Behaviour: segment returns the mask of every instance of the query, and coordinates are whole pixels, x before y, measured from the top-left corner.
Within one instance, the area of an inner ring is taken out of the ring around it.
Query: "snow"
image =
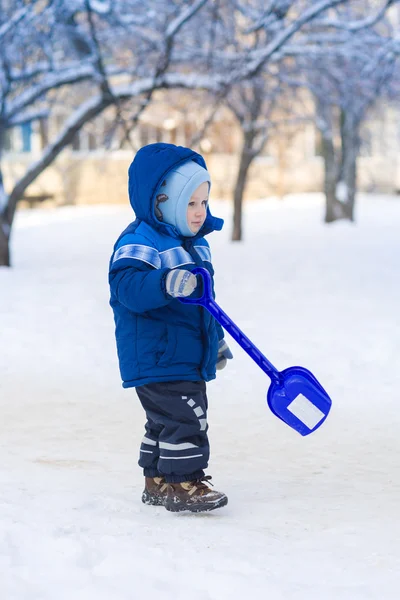
[[[94,11],[100,14],[107,14],[111,9],[111,3],[104,0],[90,0],[90,8]]]
[[[238,600],[247,597],[274,600],[397,600],[399,577],[400,417],[398,392],[400,384],[399,255],[400,201],[395,197],[362,197],[358,204],[357,225],[340,221],[328,227],[322,224],[322,197],[309,195],[248,204],[245,215],[245,242],[229,243],[230,209],[226,203],[214,203],[214,213],[227,217],[226,231],[210,236],[216,271],[217,299],[221,306],[279,369],[296,363],[311,369],[333,398],[333,408],[327,420],[314,434],[303,438],[271,414],[264,399],[270,381],[241,349],[229,338],[234,358],[209,387],[211,456],[210,470],[216,487],[229,495],[228,507],[205,515],[171,514],[161,508],[141,505],[140,499],[143,483],[137,460],[144,419],[135,391],[120,388],[107,283],[108,260],[114,240],[132,217],[128,207],[108,206],[26,210],[18,212],[13,240],[14,269],[0,269],[0,413],[0,597],[5,600],[126,600],[142,597],[170,600]]]
[[[5,111],[7,120],[14,118],[28,107],[33,105],[40,97],[51,89],[86,79],[89,79],[95,76],[95,71],[92,64],[79,64],[72,62],[62,70],[55,72],[48,72],[41,78],[39,82],[27,88],[24,92],[20,93],[14,98],[5,103],[6,110]]]
[[[348,199],[348,189],[347,185],[345,181],[339,181],[336,187],[336,197],[340,202],[345,203]]]

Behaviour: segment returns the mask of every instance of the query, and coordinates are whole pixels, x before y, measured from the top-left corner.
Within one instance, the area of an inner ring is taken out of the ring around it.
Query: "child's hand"
[[[229,347],[224,339],[223,339],[219,341],[217,361],[216,366],[217,370],[221,370],[226,367],[227,361],[228,359],[232,359],[233,357],[232,353]]]
[[[175,269],[168,272],[165,280],[166,290],[169,295],[175,298],[182,297],[186,297],[191,295],[197,286],[197,278],[189,271],[182,269]]]

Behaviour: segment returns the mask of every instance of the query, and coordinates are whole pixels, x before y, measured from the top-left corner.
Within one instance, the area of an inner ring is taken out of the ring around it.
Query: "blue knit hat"
[[[202,183],[207,182],[211,185],[211,181],[208,171],[192,160],[190,160],[180,165],[168,173],[166,177],[162,182],[156,193],[155,212],[157,218],[161,221],[169,224],[175,227],[181,235],[189,237],[196,235],[189,227],[187,220],[187,209],[190,199],[194,192]]]

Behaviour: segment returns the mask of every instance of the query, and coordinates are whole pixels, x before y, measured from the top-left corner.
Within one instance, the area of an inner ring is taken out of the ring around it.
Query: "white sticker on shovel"
[[[300,394],[286,407],[291,412],[311,430],[325,417],[324,413],[317,408],[313,403],[309,401],[306,397]]]

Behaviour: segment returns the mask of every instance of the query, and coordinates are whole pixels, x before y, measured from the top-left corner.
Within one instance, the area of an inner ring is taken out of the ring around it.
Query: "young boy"
[[[209,460],[206,382],[215,378],[217,368],[223,368],[232,355],[225,341],[222,328],[208,312],[200,306],[180,303],[179,298],[199,294],[199,279],[191,271],[198,266],[205,267],[213,277],[210,249],[203,236],[222,227],[223,221],[212,216],[208,207],[210,178],[203,158],[192,150],[170,144],[157,143],[140,148],[129,169],[129,198],[137,219],[118,237],[110,262],[109,281],[116,328],[116,341],[123,387],[135,387],[147,417],[146,432],[141,445],[139,464],[144,470],[145,484],[142,500],[145,504],[165,506],[167,510],[176,512],[186,510],[196,512],[213,510],[228,504],[226,495],[210,488],[204,472]]]

